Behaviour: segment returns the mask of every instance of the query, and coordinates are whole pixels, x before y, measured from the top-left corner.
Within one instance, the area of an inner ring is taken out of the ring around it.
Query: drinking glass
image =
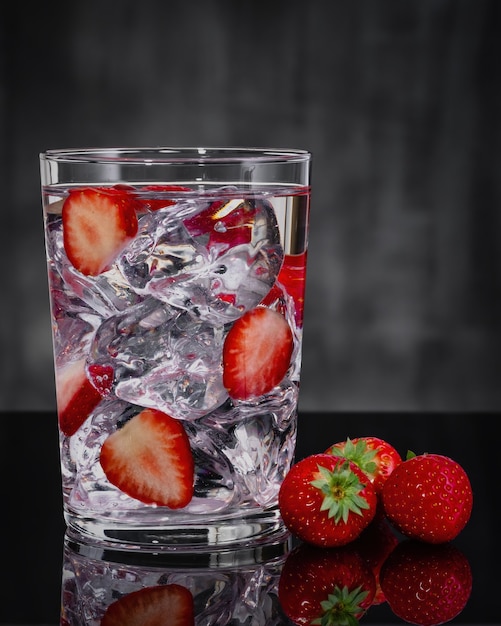
[[[287,534],[277,504],[280,485],[293,461],[295,449],[309,215],[311,154],[304,150],[249,148],[140,147],[48,150],[40,155],[43,208],[53,342],[64,515],[69,535],[89,543],[153,552],[168,550],[222,548],[276,540]]]

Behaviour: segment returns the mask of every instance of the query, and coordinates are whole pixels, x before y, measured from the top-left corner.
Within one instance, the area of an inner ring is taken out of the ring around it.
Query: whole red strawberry
[[[382,566],[380,574],[380,584],[390,607],[397,616],[410,623],[426,626],[442,624],[453,619],[463,610],[470,596],[472,587],[472,575],[469,563],[464,554],[451,543],[436,545],[427,544],[408,539],[400,543],[390,555]]]
[[[288,555],[280,576],[278,591],[278,596],[283,612],[296,624],[317,624],[326,625],[357,624],[359,619],[371,605],[375,591],[375,579],[370,569],[358,553],[351,545],[338,548],[323,549],[302,543]]]
[[[402,533],[411,538],[435,544],[451,541],[463,530],[470,517],[473,504],[473,496],[471,484],[465,470],[455,461],[449,457],[437,454],[424,454],[410,457],[397,467],[385,483],[382,493],[382,500],[385,513],[392,524]]]
[[[302,459],[291,468],[282,483],[279,493],[279,506],[284,523],[291,532],[304,541],[318,546],[329,547],[345,545],[360,535],[376,515],[377,497],[371,482],[355,463],[329,454],[315,454]]]
[[[348,438],[344,441],[336,443],[329,447],[326,452],[337,456],[341,456],[355,462],[369,477],[372,482],[377,493],[381,492],[385,481],[397,466],[402,462],[402,458],[396,449],[386,441],[380,438],[372,436],[365,436],[352,439]]]

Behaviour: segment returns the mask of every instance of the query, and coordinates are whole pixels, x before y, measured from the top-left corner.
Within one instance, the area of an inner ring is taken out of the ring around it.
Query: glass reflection
[[[207,625],[246,624],[258,626],[271,626],[289,623],[281,610],[277,596],[278,583],[282,566],[291,547],[289,539],[276,544],[250,547],[239,551],[220,551],[211,553],[155,554],[151,555],[104,550],[78,543],[66,536],[64,545],[61,626],[112,626],[116,624],[123,626],[146,624]]]

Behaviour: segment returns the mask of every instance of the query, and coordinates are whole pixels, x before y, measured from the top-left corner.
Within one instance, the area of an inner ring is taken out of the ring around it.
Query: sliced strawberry
[[[260,304],[278,310],[282,310],[285,312],[287,306],[284,299],[284,293],[288,294],[292,299],[294,303],[294,315],[297,326],[301,329],[303,322],[304,298],[307,252],[297,255],[285,255],[283,259],[283,263],[277,278],[277,281],[263,299]]]
[[[234,323],[227,336],[223,348],[223,383],[231,397],[238,400],[246,400],[260,396],[267,393],[283,379],[289,366],[293,350],[293,336],[290,328],[284,317],[275,311],[262,307],[258,307],[246,313]]]
[[[136,213],[137,203],[134,196],[119,188],[102,189],[86,188],[71,191],[64,204],[62,211],[64,247],[69,260],[75,268],[85,275],[97,275],[108,269],[119,253],[136,234],[138,230],[138,222]]]
[[[208,208],[184,221],[185,226],[192,236],[209,235],[208,246],[220,245],[226,247],[250,243],[253,237],[254,221],[259,208],[256,204],[246,200],[237,199],[212,202]]]
[[[165,193],[171,193],[181,191],[183,192],[190,191],[189,187],[174,185],[149,185],[141,188],[142,191]],[[152,211],[156,211],[162,208],[175,204],[175,200],[168,199],[154,198],[153,197],[148,199],[142,199],[142,202]]]
[[[104,396],[109,394],[113,385],[114,377],[114,371],[112,366],[95,363],[88,366],[87,370],[88,376],[93,385],[100,394]]]
[[[181,422],[156,409],[144,409],[106,439],[101,449],[100,463],[109,481],[119,489],[130,496],[147,504],[155,504],[172,508],[182,508],[190,502],[193,495],[194,471],[194,464],[188,437]]]
[[[110,391],[112,377],[108,371],[102,371],[106,368],[101,368],[100,374],[103,380],[100,392],[95,388],[86,375],[85,366],[85,359],[83,359],[56,369],[56,389],[59,426],[62,433],[67,436],[72,436],[80,427],[92,411],[99,403],[103,395]],[[110,382],[103,382],[107,377]]]
[[[298,327],[302,327],[303,321],[304,300],[307,254],[306,251],[301,254],[295,255],[285,255],[282,266],[277,279],[285,288],[288,294],[293,298],[295,306],[295,319]]]
[[[190,591],[185,587],[175,583],[143,588],[122,597],[110,605],[106,611],[101,621],[101,626],[136,626],[169,624],[171,626],[192,626],[194,622],[194,614],[193,597]]]

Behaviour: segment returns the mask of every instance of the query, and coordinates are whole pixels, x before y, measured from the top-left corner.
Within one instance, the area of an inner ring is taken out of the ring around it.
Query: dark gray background
[[[497,0],[288,0],[249,1],[49,0],[33,15],[23,2],[11,3],[0,21],[0,171],[2,196],[1,263],[3,274],[0,313],[0,409],[52,409],[55,405],[39,182],[38,152],[49,148],[118,145],[246,145],[307,148],[314,153],[314,170],[301,399],[303,410],[497,410],[501,409],[500,340],[501,226],[500,222],[501,2]]]

